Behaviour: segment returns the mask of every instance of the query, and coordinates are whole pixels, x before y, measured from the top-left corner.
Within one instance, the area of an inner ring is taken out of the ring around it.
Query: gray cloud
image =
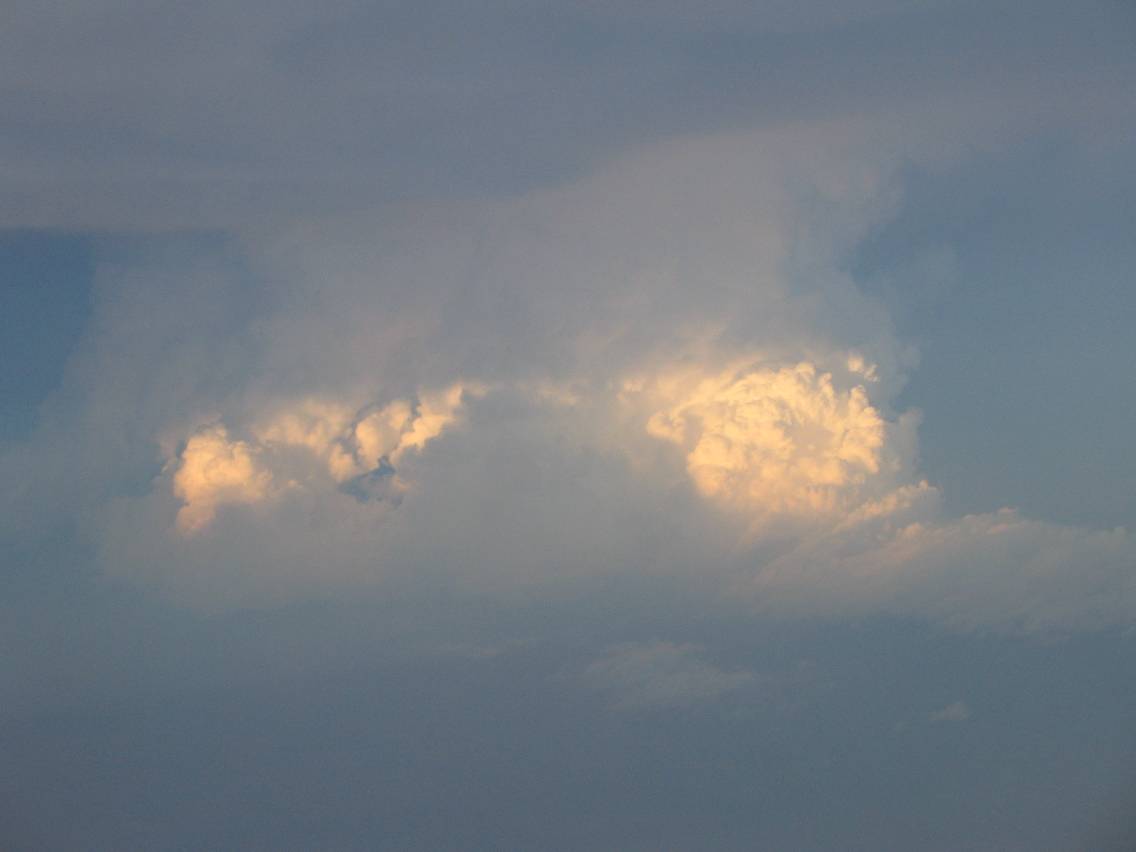
[[[49,127],[52,146],[10,137],[14,169],[31,189],[11,221],[166,227],[189,222],[233,228],[225,238],[188,237],[105,255],[96,276],[93,317],[32,437],[3,447],[5,533],[41,544],[67,528],[106,573],[205,608],[264,605],[363,588],[382,595],[417,585],[496,594],[553,595],[605,577],[678,579],[712,601],[735,595],[760,612],[913,614],[966,629],[1051,630],[1130,622],[1134,549],[1129,534],[1033,521],[1009,512],[951,518],[918,471],[917,412],[905,412],[902,393],[918,359],[881,300],[869,297],[848,271],[853,250],[898,210],[907,168],[944,169],[978,147],[999,148],[1051,123],[1070,128],[1114,89],[1045,88],[1045,75],[1076,65],[1086,81],[1116,81],[1125,69],[1099,10],[1076,24],[1080,44],[1037,57],[1066,21],[1047,6],[1024,31],[1042,40],[1023,46],[1008,10],[988,26],[946,6],[769,7],[756,14],[722,3],[695,29],[678,7],[582,6],[545,14],[505,4],[481,21],[442,6],[415,11],[293,4],[268,17],[210,5],[135,16],[111,2],[78,13],[62,6],[18,7],[6,39],[21,134]],[[625,82],[706,50],[694,88],[657,83],[692,113],[660,127],[630,111],[623,130],[550,134],[572,150],[558,153],[517,125],[495,123],[491,94],[515,121],[570,122],[573,103],[622,110],[614,67]],[[402,404],[415,405],[458,384],[477,389],[448,427],[401,459],[367,458],[359,425]],[[820,86],[804,112],[774,80],[735,116],[700,114],[697,94],[764,44],[796,86]],[[473,199],[459,171],[486,160],[487,138],[526,138],[525,151],[546,164],[531,171],[498,146],[517,174],[489,178],[494,197]],[[942,87],[945,55],[912,59],[942,14],[963,63],[970,49],[988,60]],[[856,97],[837,109],[844,86],[876,81],[889,55],[913,88]],[[1095,144],[1111,146],[1131,117],[1120,103],[1094,126]],[[429,182],[398,187],[391,173],[432,173],[450,198],[423,202]],[[819,45],[834,49],[818,79],[792,70]],[[281,422],[304,415],[306,437],[282,439]],[[434,125],[464,150],[433,150]],[[45,69],[42,57],[68,46],[67,61]],[[111,123],[92,147],[93,119]],[[205,434],[225,436],[200,454]],[[463,133],[466,120],[493,134]]]
[[[685,4],[493,3],[476,7],[446,2],[412,4],[335,2],[148,4],[145,11],[115,0],[79,4],[57,0],[10,4],[0,47],[0,107],[7,117],[0,223],[18,226],[113,228],[232,227],[363,209],[395,199],[516,192],[574,178],[620,151],[665,136],[771,124],[823,115],[861,116],[908,126],[932,124],[962,142],[977,119],[990,128],[1046,123],[1054,113],[1093,115],[1093,134],[1107,134],[1098,106],[1111,104],[1113,122],[1128,123],[1119,72],[1129,58],[1123,9],[1095,3],[1073,15],[1065,4],[968,3],[716,3],[693,14]]]
[[[752,672],[743,670],[723,670],[701,658],[697,647],[664,642],[625,644],[610,648],[600,657],[589,664],[579,677],[586,686],[609,694],[616,709],[630,711],[682,707],[708,702],[752,684],[756,678]]]
[[[951,703],[940,709],[929,714],[928,720],[932,722],[963,722],[969,720],[971,716],[971,711],[967,704],[960,700]]]

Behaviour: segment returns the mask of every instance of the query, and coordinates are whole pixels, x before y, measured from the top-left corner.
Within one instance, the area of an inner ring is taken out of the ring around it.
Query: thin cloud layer
[[[966,703],[960,700],[951,703],[939,710],[933,712],[928,715],[928,720],[933,723],[946,722],[965,722],[971,718],[971,713],[970,709]]]
[[[960,630],[1022,633],[1056,632],[1131,624],[1136,617],[1136,547],[1126,529],[1099,531],[1029,520],[1010,509],[953,519],[942,517],[936,490],[925,484],[911,490],[889,511],[803,542],[764,565],[748,582],[748,591],[763,609],[801,614],[841,614],[883,612],[921,617]]]
[[[985,128],[1049,119],[1056,106],[1077,114],[1095,138],[1112,131],[1128,86],[1115,70],[1131,56],[1127,22],[1118,4],[1091,3],[1077,16],[1056,2],[1016,3],[992,0],[987,15],[950,0],[898,3],[891,0],[683,4],[661,3],[491,2],[477,8],[447,0],[424,5],[328,1],[159,3],[143,15],[126,0],[12,0],[0,36],[0,73],[8,83],[0,97],[9,130],[0,142],[0,222],[10,226],[118,228],[243,227],[249,222],[364,210],[393,199],[523,191],[577,177],[621,150],[666,136],[772,124],[815,114],[873,114],[881,121],[923,107],[921,122],[971,142],[974,117],[985,116]]]
[[[603,655],[589,664],[579,676],[586,687],[608,694],[615,710],[634,711],[688,707],[717,700],[726,695],[753,684],[756,680],[754,673],[747,670],[724,670],[702,658],[699,647],[659,641],[648,643],[626,643],[607,649]]]

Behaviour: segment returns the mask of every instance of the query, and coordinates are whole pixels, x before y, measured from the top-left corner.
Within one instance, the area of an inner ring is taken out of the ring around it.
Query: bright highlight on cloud
[[[880,473],[888,427],[861,384],[838,390],[831,375],[804,361],[793,366],[771,367],[749,364],[738,365],[707,375],[689,369],[653,380],[653,396],[665,401],[667,407],[651,416],[646,429],[652,435],[683,447],[689,476],[701,494],[728,507],[744,511],[758,519],[775,515],[832,516],[849,511],[858,501],[866,481]]]
[[[173,492],[184,504],[177,514],[177,527],[184,535],[200,531],[212,521],[219,507],[229,504],[256,504],[267,497],[272,483],[272,475],[259,464],[257,450],[244,441],[231,441],[224,426],[209,426],[190,437],[181,456],[180,465],[173,479]]]
[[[479,386],[457,383],[441,390],[422,393],[414,400],[402,399],[358,413],[346,406],[310,399],[283,406],[263,423],[252,428],[252,441],[231,440],[224,425],[208,425],[191,435],[179,457],[171,491],[183,504],[177,515],[177,530],[185,536],[205,530],[222,506],[261,503],[285,491],[312,487],[312,475],[301,466],[286,463],[285,452],[299,449],[326,468],[326,475],[337,485],[378,471],[393,475],[392,487],[395,492],[406,490],[408,483],[397,476],[397,468],[407,453],[418,452],[459,419],[464,397],[485,392]]]

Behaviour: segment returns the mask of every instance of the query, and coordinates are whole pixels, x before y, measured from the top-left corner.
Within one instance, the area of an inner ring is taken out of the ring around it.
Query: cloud
[[[320,486],[320,477],[302,465],[288,464],[288,451],[299,448],[326,467],[325,488],[365,476],[392,475],[393,490],[400,493],[411,486],[396,473],[406,453],[419,451],[457,421],[465,395],[484,391],[458,383],[441,391],[425,392],[412,400],[399,399],[357,415],[349,406],[310,399],[277,407],[271,417],[251,429],[253,441],[231,441],[224,425],[207,425],[189,436],[182,451],[166,464],[175,470],[170,484],[173,495],[183,502],[176,519],[177,530],[186,536],[200,532],[212,522],[221,506],[259,504],[286,491]]]
[[[271,485],[271,474],[258,464],[255,450],[243,441],[230,441],[224,426],[212,426],[199,431],[189,438],[172,481],[172,491],[183,503],[176,520],[178,530],[185,534],[197,533],[212,521],[219,507],[228,504],[254,504],[266,499]]]
[[[653,378],[654,396],[664,399],[666,407],[651,416],[646,429],[652,435],[684,448],[688,473],[700,494],[759,518],[780,515],[842,515],[852,508],[867,481],[880,473],[887,429],[884,419],[870,403],[863,385],[837,390],[831,373],[819,371],[814,363],[804,362],[781,368],[742,363],[710,375],[693,370]]]
[[[967,704],[962,701],[956,701],[940,709],[929,714],[928,719],[932,722],[964,722],[971,718],[971,712]]]
[[[917,413],[902,410],[900,392],[916,361],[885,311],[846,271],[848,253],[894,211],[900,160],[855,121],[820,121],[786,128],[671,141],[636,152],[566,186],[498,200],[394,208],[272,227],[226,247],[240,263],[188,263],[182,255],[100,267],[94,319],[39,434],[0,461],[36,487],[9,491],[12,518],[40,515],[64,495],[102,569],[197,608],[268,606],[313,596],[433,590],[508,598],[561,595],[623,579],[670,584],[701,606],[747,606],[756,614],[839,617],[883,612],[920,617],[960,629],[1029,632],[1129,624],[1133,619],[1134,546],[1126,530],[1101,531],[1043,523],[1008,512],[950,518],[917,467]]]
[[[1130,57],[1123,11],[1099,3],[1071,21],[1064,3],[998,4],[999,13],[986,20],[965,13],[943,17],[949,3],[844,2],[699,4],[697,12],[677,3],[516,3],[494,2],[482,11],[448,0],[428,6],[323,2],[162,4],[160,12],[142,17],[125,0],[90,0],[78,15],[71,0],[10,3],[0,41],[0,73],[8,83],[0,98],[10,128],[0,146],[7,167],[0,177],[0,223],[10,226],[121,228],[229,227],[370,209],[394,199],[521,192],[574,179],[623,150],[666,136],[758,126],[824,113],[862,115],[927,135],[927,146],[974,139],[978,121],[988,135],[1070,114],[1068,132],[1125,133],[1123,110],[1090,110],[1092,104],[1125,103],[1126,79],[1115,72]]]
[[[697,646],[658,641],[647,643],[629,643],[613,646],[586,667],[580,676],[582,683],[591,688],[607,694],[617,710],[628,711],[688,707],[713,701],[752,684],[756,676],[748,670],[723,670],[703,659]]]
[[[1029,633],[1101,628],[1132,623],[1136,616],[1136,547],[1126,530],[1097,531],[1030,520],[1009,509],[955,519],[942,517],[935,489],[925,485],[910,490],[894,511],[804,541],[759,568],[745,583],[762,608],[801,613],[843,613],[883,611],[903,615],[914,614],[960,630]]]
[[[433,391],[420,391],[413,399],[397,399],[383,405],[356,407],[311,398],[275,406],[272,414],[251,428],[262,446],[281,448],[294,447],[305,448],[326,464],[329,475],[338,483],[371,471],[385,462],[396,466],[408,452],[418,452],[458,421],[464,399],[484,393],[484,388],[466,383],[457,382],[448,387]]]

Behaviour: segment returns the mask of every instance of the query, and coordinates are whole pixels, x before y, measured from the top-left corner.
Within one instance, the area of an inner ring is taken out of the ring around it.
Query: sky
[[[0,33],[0,766],[0,846],[6,849],[1127,850],[1136,845],[1136,452],[1136,279],[1136,8],[1125,2],[631,0],[203,3],[11,0]]]

